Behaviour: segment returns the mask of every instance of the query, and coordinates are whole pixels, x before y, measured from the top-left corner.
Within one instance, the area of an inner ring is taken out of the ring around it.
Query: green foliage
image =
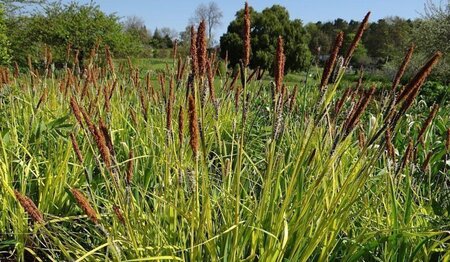
[[[414,26],[414,22],[410,20],[406,20],[398,17],[391,17],[393,18],[380,19],[375,23],[371,23],[363,40],[363,42],[368,51],[368,55],[373,58],[379,60],[380,63],[384,63],[394,57],[400,57],[404,55],[401,51],[409,47],[411,40],[411,34]]]
[[[424,100],[429,104],[437,103],[443,105],[449,105],[450,103],[450,85],[443,84],[439,82],[431,81],[427,81],[424,85],[420,94],[423,100]]]
[[[5,20],[5,15],[2,4],[0,4],[0,65],[4,65],[9,64],[10,60],[10,43],[7,34],[7,32]]]
[[[443,61],[439,65],[434,73],[435,79],[446,84],[450,84],[450,60],[448,56],[450,53],[450,1],[444,1],[437,5],[430,1],[429,1],[426,7],[424,18],[419,22],[417,27],[414,28],[412,37],[414,41],[418,46],[421,53],[428,55],[438,50],[444,53]]]
[[[311,54],[308,48],[309,37],[300,20],[290,20],[288,11],[283,6],[276,5],[265,9],[260,14],[250,7],[251,25],[251,41],[252,51],[250,64],[252,68],[260,67],[264,69],[273,69],[274,65],[277,40],[278,36],[282,36],[285,42],[286,68],[286,72],[291,71],[297,71],[306,69],[310,63],[311,58]],[[241,38],[243,23],[243,15],[244,11],[241,10],[236,13],[236,19],[232,21],[228,27],[227,33],[220,38],[221,56],[224,57],[227,51],[231,67],[237,64],[243,53],[243,42]]]
[[[13,59],[19,61],[24,64],[28,55],[37,58],[41,57],[41,53],[44,45],[48,46],[52,49],[55,62],[63,62],[66,58],[66,47],[70,44],[73,50],[79,50],[79,56],[80,60],[87,57],[90,51],[98,42],[109,46],[116,56],[132,55],[138,53],[141,46],[132,35],[124,33],[116,15],[107,15],[96,5],[92,4],[81,5],[75,2],[64,5],[58,2],[47,5],[42,12],[34,14],[30,16],[17,16],[9,18],[8,24],[8,28],[11,38]]]
[[[0,3],[0,65],[4,65],[9,64],[11,58],[9,52],[10,43],[8,39],[8,36],[6,31],[5,16],[2,5]]]

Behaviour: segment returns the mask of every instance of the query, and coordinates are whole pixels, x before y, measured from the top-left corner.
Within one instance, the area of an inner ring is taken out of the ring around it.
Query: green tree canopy
[[[101,11],[100,8],[92,3],[84,5],[73,2],[64,5],[60,2],[56,2],[44,7],[43,11],[34,14],[30,16],[15,16],[10,18],[8,22],[9,34],[13,43],[12,48],[14,59],[23,63],[29,54],[36,57],[42,49],[44,45],[49,46],[53,51],[55,60],[64,60],[66,47],[69,44],[75,49],[79,51],[80,59],[87,56],[89,52],[98,42],[110,46],[111,51],[118,55],[126,55],[132,53],[136,47],[135,43],[136,39],[129,34],[125,33],[116,14],[108,15]]]
[[[287,9],[279,5],[275,5],[265,9],[260,13],[256,12],[254,9],[250,8],[251,24],[251,40],[252,50],[250,66],[254,68],[258,66],[265,69],[273,69],[275,58],[277,40],[278,36],[283,36],[285,43],[286,67],[285,71],[295,71],[304,69],[310,64],[311,56],[308,46],[309,40],[309,36],[303,26],[301,20],[291,20]],[[236,18],[229,24],[227,32],[220,39],[221,54],[223,58],[228,50],[229,62],[234,66],[242,56],[243,45],[242,34],[244,22],[243,23],[244,10],[242,9],[236,13]]]
[[[5,15],[3,9],[3,7],[0,3],[0,65],[4,65],[9,63],[10,59],[10,55],[9,52],[10,44],[7,36],[5,20]]]

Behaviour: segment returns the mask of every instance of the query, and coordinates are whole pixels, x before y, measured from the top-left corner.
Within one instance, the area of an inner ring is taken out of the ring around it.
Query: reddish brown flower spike
[[[367,27],[369,19],[371,12],[368,12],[364,18],[358,29],[358,30],[353,40],[353,41],[348,50],[344,61],[344,65],[346,68],[349,64],[354,52],[356,49]]]
[[[283,38],[279,35],[277,45],[276,62],[275,81],[275,85],[278,92],[281,91],[284,75],[284,69],[285,59],[283,43]]]
[[[324,69],[320,86],[321,91],[327,85],[336,63],[336,60],[343,42],[344,37],[344,33],[340,32],[336,37],[334,44],[334,46],[331,54],[328,60]]]
[[[191,26],[191,44],[190,49],[191,67],[192,73],[193,75],[197,75],[198,73],[198,66],[197,47],[197,34],[194,27],[195,26]]]
[[[197,50],[198,72],[200,76],[204,75],[206,71],[207,52],[206,31],[206,24],[204,20],[202,20],[199,25],[197,33]]]
[[[99,220],[96,211],[93,209],[88,200],[84,195],[83,193],[82,193],[78,190],[74,188],[70,190],[77,203],[79,206],[93,223],[97,225]]]
[[[44,222],[43,216],[42,214],[31,199],[26,196],[21,194],[19,191],[15,190],[14,189],[14,193],[16,197],[20,204],[28,214],[35,222],[42,223]]]
[[[248,2],[245,3],[244,16],[244,30],[243,34],[244,44],[244,51],[243,58],[244,66],[248,66],[250,62],[251,39],[250,34],[251,30],[250,13],[249,9]]]
[[[132,150],[130,150],[128,158],[128,163],[127,168],[126,179],[127,185],[130,185],[133,177],[134,165],[134,154]]]
[[[190,145],[195,157],[199,156],[198,155],[199,143],[199,136],[198,121],[195,103],[195,101],[191,94],[190,96],[189,94],[189,120],[190,140]]]

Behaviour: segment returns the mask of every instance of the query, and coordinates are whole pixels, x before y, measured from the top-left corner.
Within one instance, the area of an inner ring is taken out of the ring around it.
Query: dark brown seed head
[[[193,75],[197,75],[198,74],[198,70],[199,64],[198,66],[197,47],[197,34],[195,30],[194,26],[191,26],[191,44],[190,49],[191,67],[192,73]]]
[[[114,74],[115,71],[112,57],[109,46],[107,44],[105,47],[105,52],[108,65],[112,73]]]
[[[183,106],[181,105],[179,110],[178,119],[178,135],[180,146],[182,146],[183,142],[183,137],[184,121]]]
[[[412,57],[415,47],[414,43],[408,50],[400,67],[397,72],[393,82],[392,88],[392,92],[395,92],[406,69]]]
[[[447,151],[450,151],[450,128],[448,128],[447,131],[446,146]]]
[[[83,163],[83,157],[80,149],[74,134],[72,133],[70,133],[71,142],[74,150],[76,154],[77,158],[80,163]]]
[[[176,39],[173,44],[173,59],[175,62],[177,55],[178,46],[178,42]]]
[[[421,168],[423,172],[426,172],[428,169],[431,158],[433,156],[433,152],[429,152],[426,157],[423,163]]]
[[[198,63],[199,75],[202,76],[205,74],[206,70],[207,50],[206,28],[206,24],[204,20],[202,20],[199,25],[197,32],[197,51]]]
[[[214,105],[214,103],[216,103],[215,91],[214,84],[214,67],[212,64],[212,60],[211,63],[208,59],[207,66],[207,74],[209,90],[210,98]]]
[[[230,84],[229,90],[233,90],[234,88],[234,86],[237,80],[240,75],[240,70],[238,70],[235,74]]]
[[[243,35],[244,45],[244,49],[243,58],[244,66],[248,66],[250,62],[251,42],[251,35],[250,37],[251,28],[250,15],[248,3],[246,1],[245,5],[244,14],[244,28]]]
[[[410,160],[411,160],[413,148],[413,143],[411,139],[405,151],[404,155],[400,168],[400,170],[404,169],[407,165]]]
[[[15,79],[16,77],[16,80],[19,76],[19,72],[20,72],[18,63],[16,62],[14,62],[14,73],[13,75]]]
[[[336,37],[332,51],[324,69],[320,86],[320,90],[324,90],[323,89],[328,83],[330,77],[334,69],[336,62],[336,60],[343,42],[344,37],[344,33],[340,31]]]
[[[366,143],[366,141],[365,136],[363,132],[359,132],[359,134],[358,139],[360,148],[364,148]]]
[[[348,135],[353,129],[359,121],[360,118],[369,104],[375,92],[375,86],[372,87],[372,88],[361,97],[358,103],[354,108],[347,119],[347,120],[344,126],[345,126],[345,135]]]
[[[439,105],[437,104],[435,104],[432,109],[432,110],[427,118],[423,124],[419,132],[419,134],[417,139],[419,142],[422,138],[426,130],[429,126],[435,117],[439,109]]]
[[[368,12],[365,17],[361,23],[355,36],[347,52],[344,62],[344,66],[347,67],[349,64],[354,52],[356,49],[362,37],[365,30],[366,30],[371,12]]]
[[[44,222],[43,215],[31,199],[26,196],[21,194],[18,190],[14,190],[15,195],[20,204],[28,214],[35,222],[42,223]]]
[[[115,156],[115,152],[111,136],[107,126],[106,125],[103,121],[104,120],[100,119],[99,124],[99,129],[105,139],[105,141],[111,156]]]
[[[199,144],[199,134],[198,121],[195,102],[194,98],[190,94],[189,96],[189,120],[190,140],[190,145],[193,152],[195,158],[199,157],[198,156]]]
[[[104,163],[108,170],[111,166],[111,151],[108,147],[107,139],[103,131],[100,127],[95,129],[96,135],[94,136],[95,142],[100,152],[100,154]]]
[[[414,77],[403,89],[396,100],[396,105],[398,105],[404,98],[405,100],[404,106],[406,110],[409,107],[415,98],[419,91],[421,87],[430,74],[433,68],[438,62],[442,56],[442,53],[438,51],[433,56],[419,71]]]
[[[172,131],[172,125],[173,107],[175,97],[174,92],[174,80],[172,76],[169,86],[169,97],[167,105],[166,114],[166,128],[167,130],[171,135]]]
[[[99,218],[98,220],[98,216],[95,210],[93,209],[88,200],[84,195],[83,193],[78,190],[74,188],[70,190],[77,203],[79,206],[88,217],[94,224],[98,224]]]
[[[122,212],[118,206],[116,205],[114,205],[113,208],[113,210],[120,222],[124,225],[125,225],[125,220]]]
[[[282,87],[284,75],[284,67],[285,59],[283,43],[283,38],[279,35],[277,46],[276,61],[275,82],[277,92],[280,92]]]
[[[395,159],[395,152],[394,147],[392,143],[392,141],[391,132],[389,128],[386,131],[386,144],[388,156],[394,161]]]
[[[132,150],[130,150],[129,153],[128,157],[128,161],[126,177],[126,181],[127,185],[130,185],[133,177],[134,165],[134,154]]]
[[[83,127],[83,123],[82,122],[83,116],[79,106],[78,105],[78,104],[74,98],[75,97],[71,97],[70,100],[70,106],[75,117],[78,123],[81,127]]]

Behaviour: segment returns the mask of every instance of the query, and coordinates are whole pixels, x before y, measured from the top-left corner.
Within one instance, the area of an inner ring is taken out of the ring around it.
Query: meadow
[[[83,71],[77,59],[68,61],[65,69],[54,70],[47,53],[42,68],[30,67],[26,70],[2,68],[1,72],[0,107],[0,261],[7,261],[365,261],[450,261],[450,176],[450,139],[449,106],[426,104],[419,95],[421,87],[442,55],[438,52],[428,59],[410,80],[402,78],[414,49],[408,51],[395,79],[389,86],[375,85],[360,78],[355,82],[341,81],[365,27],[364,21],[358,30],[341,67],[335,61],[342,45],[342,34],[336,37],[332,54],[323,71],[312,72],[310,81],[298,81],[304,77],[294,76],[284,82],[283,39],[279,37],[274,78],[258,79],[258,74],[248,67],[249,45],[245,45],[239,74],[218,74],[219,60],[214,53],[207,53],[204,28],[192,30],[190,57],[178,57],[174,49],[173,59],[146,62],[114,60],[108,48],[94,47]],[[335,81],[329,81],[333,70],[337,74]],[[244,42],[249,43],[248,35],[244,34]]]

